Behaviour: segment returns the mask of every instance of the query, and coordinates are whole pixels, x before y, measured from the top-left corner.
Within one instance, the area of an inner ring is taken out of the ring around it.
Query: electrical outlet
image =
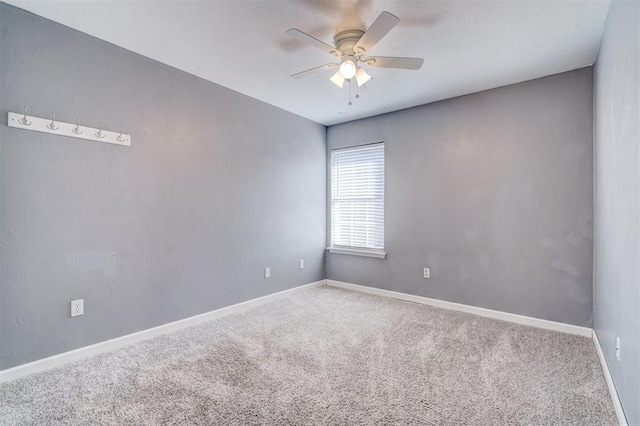
[[[429,279],[430,277],[430,268],[424,268],[423,271],[423,276],[425,279]]]
[[[271,267],[266,267],[264,271],[264,278],[270,278],[271,273],[270,268]]]
[[[299,259],[299,267],[300,269],[304,269],[305,266],[304,261],[302,258],[300,261]]]
[[[616,358],[618,362],[620,362],[621,354],[621,345],[620,338],[618,337],[616,337]]]
[[[71,301],[71,317],[80,316],[80,315],[84,315],[84,306],[83,299],[77,299],[79,300],[75,300]]]

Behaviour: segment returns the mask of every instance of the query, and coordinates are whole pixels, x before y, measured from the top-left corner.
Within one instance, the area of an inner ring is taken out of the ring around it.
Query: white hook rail
[[[100,128],[93,128],[71,123],[59,122],[55,120],[55,114],[49,119],[26,115],[26,110],[24,114],[8,112],[7,125],[11,127],[76,138],[127,146],[131,146],[131,136],[121,131],[119,132],[110,131]]]

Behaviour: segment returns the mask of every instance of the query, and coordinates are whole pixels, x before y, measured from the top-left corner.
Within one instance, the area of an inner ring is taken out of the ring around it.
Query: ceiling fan
[[[315,74],[326,70],[338,68],[337,72],[329,79],[341,89],[346,81],[351,81],[355,76],[358,88],[372,78],[361,65],[389,68],[413,70],[419,70],[424,62],[424,58],[365,56],[386,34],[398,24],[399,18],[384,10],[366,31],[356,29],[341,31],[334,36],[334,47],[319,40],[310,35],[295,28],[289,29],[286,33],[293,37],[340,59],[340,62],[330,63],[291,75],[292,78],[300,78]]]

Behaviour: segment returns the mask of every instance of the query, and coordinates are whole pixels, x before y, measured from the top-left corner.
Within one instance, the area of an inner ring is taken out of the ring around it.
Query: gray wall
[[[594,224],[594,318],[596,331],[630,425],[640,425],[640,160],[640,2],[615,0],[611,5],[595,69],[594,80],[595,211]],[[616,361],[615,344],[617,335],[621,340],[621,362]]]
[[[327,259],[327,278],[584,326],[592,325],[592,73],[588,68],[328,128],[328,149],[386,140],[386,172],[385,231],[387,259],[377,259],[330,253]],[[432,279],[422,279],[422,267],[431,267]]]
[[[9,367],[324,278],[326,157],[325,127],[20,10],[0,3],[0,60],[1,164],[0,245],[1,265],[1,369]],[[118,129],[121,124],[133,135],[131,148],[6,128],[6,111],[20,111],[25,104],[44,117],[55,111],[59,120],[74,121],[78,115],[83,124]],[[69,318],[69,300],[85,298],[85,316]],[[272,279],[263,279],[263,267],[272,267]],[[298,270],[298,259],[306,260],[306,269]]]

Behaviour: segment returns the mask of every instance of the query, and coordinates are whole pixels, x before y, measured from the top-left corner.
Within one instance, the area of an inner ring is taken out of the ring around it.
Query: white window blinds
[[[331,231],[332,247],[347,247],[384,250],[384,143],[377,143],[358,147],[334,150],[331,153]]]

